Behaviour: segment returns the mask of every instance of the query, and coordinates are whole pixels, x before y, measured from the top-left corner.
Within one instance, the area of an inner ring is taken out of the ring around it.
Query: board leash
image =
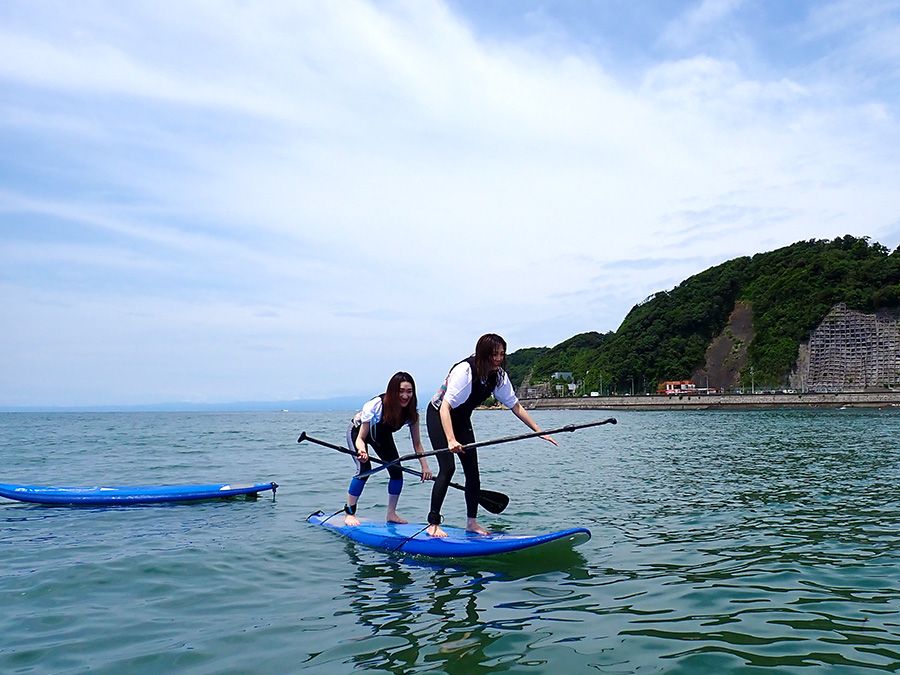
[[[412,535],[406,538],[399,544],[395,548],[391,549],[391,552],[397,552],[407,543],[426,530],[430,526],[427,524]],[[347,512],[342,508],[322,520],[322,525],[338,514]],[[318,510],[312,513],[309,517],[316,516],[320,516],[324,515],[324,511]]]
[[[335,516],[341,513],[345,513],[343,508],[326,517],[322,522],[323,524]],[[307,520],[314,516],[323,516],[324,512],[320,509],[308,515]]]
[[[342,506],[342,508],[330,515],[322,521],[324,523],[323,524],[335,516],[342,513],[345,513],[345,510]]]
[[[404,539],[401,543],[391,550],[392,552],[396,552],[400,550],[404,545],[426,530],[431,524],[427,524],[422,528],[416,532],[412,535]]]

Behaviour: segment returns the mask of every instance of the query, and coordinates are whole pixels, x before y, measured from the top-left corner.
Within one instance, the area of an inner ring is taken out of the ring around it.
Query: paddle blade
[[[479,504],[491,513],[498,514],[505,510],[509,503],[509,498],[507,495],[497,492],[486,490],[481,490],[479,494]]]

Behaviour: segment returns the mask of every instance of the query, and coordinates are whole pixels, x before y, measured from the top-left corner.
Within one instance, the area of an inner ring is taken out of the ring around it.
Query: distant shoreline
[[[900,392],[860,392],[718,395],[683,395],[669,396],[651,395],[560,398],[519,399],[525,409],[578,409],[593,410],[604,409],[627,410],[680,410],[729,409],[733,410],[793,408],[871,408],[900,410]]]

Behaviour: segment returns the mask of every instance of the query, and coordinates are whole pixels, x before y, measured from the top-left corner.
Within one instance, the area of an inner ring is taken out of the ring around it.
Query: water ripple
[[[663,673],[794,672],[851,673],[900,671],[900,450],[900,415],[882,411],[770,411],[739,413],[625,413],[617,425],[562,436],[558,451],[537,440],[481,451],[483,486],[511,494],[506,513],[483,518],[491,527],[509,531],[543,531],[577,524],[591,527],[594,539],[577,549],[444,563],[367,550],[303,522],[308,512],[342,505],[350,468],[344,457],[295,442],[299,431],[340,442],[347,414],[223,414],[0,415],[0,460],[7,483],[143,483],[278,480],[277,500],[102,509],[48,508],[0,503],[0,541],[4,554],[0,585],[7,611],[0,618],[0,672],[347,672],[351,670],[412,673],[565,672]],[[521,432],[509,414],[488,412],[475,421],[482,439]],[[410,483],[405,486],[400,510],[419,520],[428,509],[428,487]],[[593,412],[538,412],[548,428],[602,417]],[[385,482],[372,480],[361,506],[372,517],[385,509]],[[463,518],[462,495],[452,493],[444,511],[451,523]]]

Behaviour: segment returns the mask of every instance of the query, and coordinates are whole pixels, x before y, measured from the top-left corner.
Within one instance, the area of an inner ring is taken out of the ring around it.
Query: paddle
[[[509,497],[502,493],[481,489],[478,500],[479,504],[491,513],[498,514],[504,511],[508,505],[509,501]],[[357,453],[345,447],[332,444],[307,435],[304,430],[298,439],[298,443],[302,442],[306,440],[319,445],[330,448],[356,457]],[[423,473],[401,465],[400,467],[403,471],[417,476],[421,478]],[[448,484],[455,489],[464,490],[464,486],[452,482]],[[370,455],[370,460],[382,465],[386,465],[383,461]],[[417,458],[420,455],[412,455]]]
[[[608,424],[616,424],[617,420],[613,417],[608,419],[575,425],[568,425],[555,429],[500,438],[492,440],[471,443],[462,446],[462,450],[488,446],[564,432],[573,432],[578,429]],[[413,454],[402,456],[389,462],[384,462],[379,466],[358,475],[359,478],[367,477],[382,470],[407,460],[424,456],[430,456],[445,452],[449,452],[449,448],[444,448],[425,452],[421,455]]]

